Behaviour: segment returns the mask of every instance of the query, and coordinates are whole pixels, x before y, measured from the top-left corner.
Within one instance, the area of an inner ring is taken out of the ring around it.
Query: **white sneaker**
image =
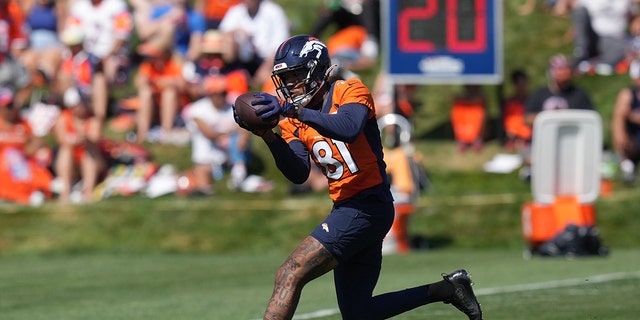
[[[265,179],[262,177],[255,175],[250,175],[240,184],[240,190],[244,192],[251,193],[257,193],[268,192],[273,190],[274,186],[273,182]]]
[[[230,175],[228,183],[228,188],[233,191],[240,189],[243,183],[247,177],[247,171],[246,167],[244,163],[235,163],[231,169]]]
[[[636,180],[635,165],[631,160],[627,159],[625,159],[620,163],[620,167],[622,174],[622,179],[624,183],[628,185],[632,185],[634,184]]]
[[[34,207],[37,207],[43,204],[45,200],[45,196],[43,192],[38,190],[39,191],[36,191],[32,192],[29,198],[29,204]]]

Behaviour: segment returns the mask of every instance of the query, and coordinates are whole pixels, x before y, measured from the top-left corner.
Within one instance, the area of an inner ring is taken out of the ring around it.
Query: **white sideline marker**
[[[496,294],[501,293],[520,292],[547,289],[554,289],[558,288],[576,286],[607,282],[635,278],[640,278],[640,271],[634,272],[623,272],[590,276],[583,278],[578,278],[561,280],[526,284],[501,287],[479,289],[473,291],[479,296]]]
[[[474,291],[477,296],[482,296],[503,293],[520,292],[547,289],[554,289],[558,288],[576,286],[607,282],[635,278],[640,278],[640,271],[636,271],[634,272],[625,272],[605,274],[583,277],[585,278],[578,278],[561,280],[517,285],[489,288],[483,288]],[[324,309],[300,315],[294,316],[293,320],[301,320],[316,319],[333,315],[339,314],[339,309],[332,308],[330,309]]]

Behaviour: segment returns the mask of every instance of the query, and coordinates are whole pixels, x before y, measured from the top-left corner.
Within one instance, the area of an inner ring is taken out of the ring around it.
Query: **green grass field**
[[[285,256],[280,253],[246,254],[91,254],[26,257],[0,261],[0,312],[4,320],[73,319],[260,319],[272,288],[273,273]],[[634,298],[640,289],[640,249],[614,250],[610,256],[569,260],[557,258],[524,260],[518,250],[437,250],[385,257],[383,271],[376,294],[439,280],[439,274],[462,266],[471,270],[479,300],[483,306],[486,319],[564,319],[636,319],[640,311],[640,306]],[[306,286],[299,306],[298,319],[339,319],[330,274]],[[419,308],[401,315],[395,319],[465,319],[463,315],[450,306],[439,303]]]
[[[291,198],[287,192],[288,185],[274,167],[265,147],[255,149],[266,162],[265,176],[276,181],[276,189],[270,194],[245,194],[228,192],[223,181],[216,185],[218,194],[211,198],[191,199],[168,196],[152,200],[142,196],[110,198],[90,205],[64,205],[52,202],[36,208],[0,203],[0,320],[147,319],[222,319],[245,320],[260,319],[271,291],[275,271],[295,245],[326,215],[331,202],[324,192]],[[535,257],[529,260],[523,258],[524,244],[520,227],[520,206],[531,199],[530,187],[517,174],[493,175],[482,172],[482,164],[502,149],[494,138],[481,153],[457,154],[449,126],[449,102],[460,86],[420,86],[421,105],[416,114],[416,142],[432,183],[419,200],[419,210],[412,218],[410,234],[423,238],[428,248],[405,255],[385,257],[383,270],[376,294],[439,280],[441,274],[463,266],[471,271],[486,319],[638,319],[640,306],[635,299],[640,291],[640,221],[636,210],[640,189],[616,184],[613,196],[596,201],[598,224],[604,244],[612,248],[609,257],[569,259]],[[556,52],[571,53],[571,44],[563,37],[571,21],[538,10],[528,17],[513,13],[520,1],[505,1],[505,74],[522,66],[531,76],[533,86],[544,83],[546,60]],[[296,319],[339,319],[330,274],[306,286]],[[624,74],[606,78],[582,77],[575,80],[590,92],[603,118],[606,148],[612,107],[616,92],[630,81]],[[304,32],[315,18],[317,1],[280,0],[290,17],[294,32]],[[400,315],[394,319],[462,319],[466,318],[447,304],[434,304]],[[189,165],[189,149],[149,145],[158,164],[171,163],[181,170]],[[496,116],[496,86],[485,86],[491,102],[490,113]],[[372,85],[373,73],[364,75],[365,83]]]

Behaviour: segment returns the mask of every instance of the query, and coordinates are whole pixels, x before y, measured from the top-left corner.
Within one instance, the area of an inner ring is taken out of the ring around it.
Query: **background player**
[[[315,278],[333,270],[338,303],[343,319],[385,319],[429,303],[441,301],[452,304],[473,319],[482,319],[480,307],[471,288],[471,281],[466,270],[459,270],[444,276],[442,281],[372,297],[381,270],[382,256],[382,242],[393,221],[394,215],[392,198],[385,172],[382,149],[373,100],[368,88],[358,79],[328,81],[332,68],[327,47],[315,37],[300,35],[289,38],[276,50],[272,79],[282,100],[265,93],[257,93],[253,105],[262,105],[255,113],[266,119],[284,116],[279,125],[283,136],[277,135],[271,130],[253,132],[263,138],[270,150],[280,171],[293,183],[303,183],[309,175],[311,158],[328,178],[330,195],[334,202],[331,213],[302,242],[286,260],[277,272],[274,290],[263,319],[292,319],[304,285]],[[242,127],[247,127],[236,114],[236,121]]]

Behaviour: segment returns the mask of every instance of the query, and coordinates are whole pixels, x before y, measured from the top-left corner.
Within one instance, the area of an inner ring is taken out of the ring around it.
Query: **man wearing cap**
[[[613,149],[620,160],[620,167],[622,174],[623,181],[627,184],[634,184],[636,180],[636,169],[637,165],[640,160],[640,61],[636,60],[630,64],[629,74],[632,81],[631,85],[622,89],[618,92],[611,123]]]
[[[550,58],[547,75],[548,79],[548,83],[534,90],[525,102],[525,123],[531,126],[539,112],[547,110],[568,109],[588,109],[593,110],[594,106],[587,92],[573,83],[573,78],[571,65],[567,57],[561,54],[557,54]]]

